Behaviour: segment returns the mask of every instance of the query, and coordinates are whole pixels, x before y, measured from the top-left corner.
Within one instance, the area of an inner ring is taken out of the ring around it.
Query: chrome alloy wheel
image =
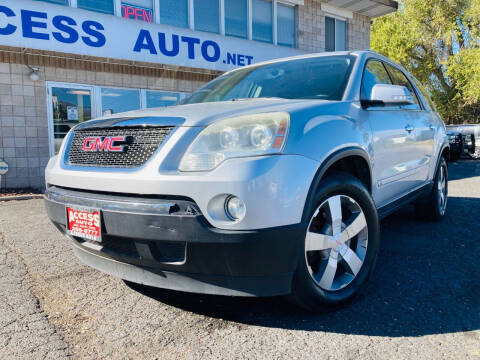
[[[448,200],[447,193],[447,181],[444,166],[440,166],[439,171],[439,176],[437,182],[438,182],[437,186],[438,194],[438,202],[440,215],[442,216],[445,214],[447,203],[447,198]]]
[[[360,270],[366,257],[368,242],[368,229],[365,216],[359,204],[349,196],[343,195],[334,195],[323,202],[315,211],[309,223],[305,241],[305,255],[308,269],[312,278],[318,286],[327,291],[334,291],[342,289],[353,281]]]

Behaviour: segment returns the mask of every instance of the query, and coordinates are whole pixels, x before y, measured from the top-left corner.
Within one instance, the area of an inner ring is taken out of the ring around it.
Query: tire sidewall
[[[294,278],[293,290],[301,300],[309,308],[320,306],[334,307],[349,301],[362,290],[374,269],[379,248],[380,236],[378,215],[373,201],[368,191],[360,181],[353,177],[347,174],[340,174],[335,176],[329,177],[321,182],[315,192],[311,207],[307,212],[308,216],[306,220],[308,225],[316,209],[326,200],[330,197],[336,195],[345,195],[350,197],[358,203],[364,213],[368,228],[368,244],[366,256],[361,269],[355,278],[345,288],[335,291],[327,291],[321,288],[312,278],[308,270],[305,254],[305,238],[301,241],[299,261]]]
[[[448,166],[446,161],[444,157],[442,156],[439,162],[435,176],[432,192],[432,200],[435,211],[435,218],[440,219],[445,216],[448,206]],[[447,202],[447,206],[445,209],[445,213],[441,214],[439,201],[438,186],[440,175],[440,170],[443,166],[444,170],[444,174],[446,183],[446,194],[445,194]]]

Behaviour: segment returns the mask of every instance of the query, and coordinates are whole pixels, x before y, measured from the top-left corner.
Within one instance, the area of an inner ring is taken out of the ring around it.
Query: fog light
[[[226,199],[225,204],[225,212],[228,218],[235,221],[240,220],[244,218],[246,212],[246,208],[244,202],[239,198],[234,196],[230,196]]]

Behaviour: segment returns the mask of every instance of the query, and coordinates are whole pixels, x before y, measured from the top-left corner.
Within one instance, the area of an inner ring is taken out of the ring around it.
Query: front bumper
[[[278,155],[227,159],[213,171],[198,173],[182,173],[177,170],[183,152],[168,148],[172,142],[168,141],[143,167],[132,169],[118,169],[83,167],[65,167],[62,157],[51,158],[46,170],[46,184],[82,190],[123,194],[134,193],[144,196],[186,196],[194,201],[207,221],[215,228],[229,230],[247,230],[269,228],[289,225],[301,222],[305,203],[313,178],[319,166],[319,162],[300,155]],[[246,205],[246,215],[242,220],[233,222],[226,219],[224,215],[222,197],[233,195],[243,200]],[[181,127],[174,135],[178,137]],[[169,158],[175,155],[175,161]]]
[[[65,234],[66,222],[65,204],[101,209],[102,222],[102,243],[93,243],[80,238],[71,237],[77,257],[88,265],[114,276],[134,282],[162,288],[199,293],[242,296],[270,296],[290,293],[292,276],[295,271],[300,245],[305,235],[306,225],[302,223],[286,226],[246,231],[221,230],[210,225],[195,202],[188,198],[120,196],[109,193],[78,191],[53,186],[48,188],[45,195],[45,203],[49,217],[59,230]]]

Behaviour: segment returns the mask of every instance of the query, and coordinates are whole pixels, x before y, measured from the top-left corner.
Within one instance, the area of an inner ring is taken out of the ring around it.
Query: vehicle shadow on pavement
[[[447,217],[439,223],[432,223],[416,220],[411,206],[405,208],[383,220],[381,225],[382,241],[378,262],[373,277],[362,295],[346,308],[325,314],[312,314],[300,309],[281,298],[238,298],[198,295],[157,289],[130,284],[128,285],[147,296],[169,305],[202,315],[244,324],[296,330],[333,332],[334,333],[397,337],[459,332],[480,329],[480,237],[479,216],[480,198],[468,198],[450,197]]]
[[[459,180],[467,178],[475,177],[480,175],[480,161],[476,160],[460,160],[453,163],[448,163],[449,171],[449,180]]]

